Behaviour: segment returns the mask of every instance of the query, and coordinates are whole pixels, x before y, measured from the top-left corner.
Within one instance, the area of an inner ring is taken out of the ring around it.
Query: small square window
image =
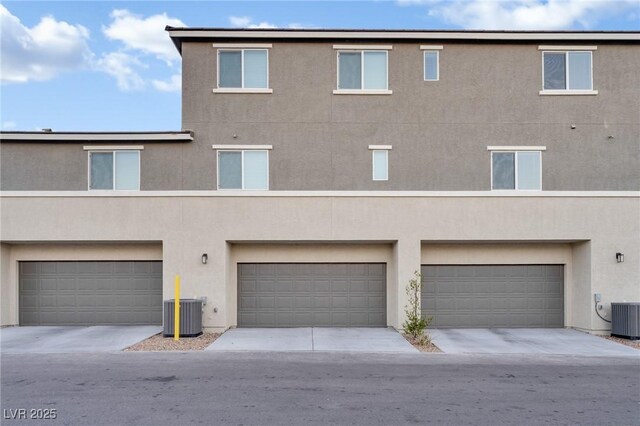
[[[538,151],[527,151],[505,152],[496,151],[492,153],[492,190],[541,190],[541,153]]]
[[[96,151],[94,152],[89,152],[89,190],[139,190],[140,169],[139,162],[140,151],[110,151],[102,152]]]
[[[439,51],[424,51],[424,81],[439,81]]]
[[[249,89],[264,89],[268,88],[268,51],[265,49],[243,49],[239,50],[218,50],[218,88],[224,88]]]
[[[245,150],[243,151],[218,151],[218,189],[262,190],[268,190],[268,151],[260,150]]]

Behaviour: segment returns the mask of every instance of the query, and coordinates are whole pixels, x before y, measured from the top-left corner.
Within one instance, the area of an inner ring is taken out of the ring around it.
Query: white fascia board
[[[139,141],[192,141],[193,137],[192,133],[116,133],[111,134],[105,133],[60,133],[56,132],[48,133],[43,132],[29,133],[18,133],[4,132],[0,134],[0,140],[23,140],[40,141],[44,142],[51,141],[116,141],[120,142]]]
[[[171,37],[180,38],[219,38],[282,39],[356,39],[421,40],[445,39],[456,40],[512,40],[517,41],[556,40],[589,41],[593,40],[612,41],[640,41],[640,33],[634,32],[627,33],[623,32],[604,33],[600,32],[579,32],[575,33],[563,32],[486,32],[482,31],[476,32],[471,31],[465,32],[432,32],[410,31],[395,32],[385,31],[298,31],[220,30],[172,29],[168,31]]]

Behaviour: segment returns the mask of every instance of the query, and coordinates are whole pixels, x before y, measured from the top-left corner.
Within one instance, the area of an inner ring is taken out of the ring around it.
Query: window
[[[554,52],[543,52],[543,91],[592,91],[593,87],[592,80],[592,51],[566,51]]]
[[[492,190],[541,190],[541,152],[537,151],[518,151],[512,152],[496,151],[492,153]]]
[[[386,51],[365,51],[338,51],[338,90],[386,91],[388,89],[387,66],[388,60]]]
[[[388,150],[373,150],[373,181],[384,181],[388,180]]]
[[[94,152],[89,152],[89,190],[139,190],[140,170],[140,155],[139,151],[98,151]]]
[[[268,51],[264,49],[221,50],[218,50],[218,88],[253,89],[268,89]]]
[[[264,150],[244,150],[242,151],[218,151],[218,189],[268,190],[268,151]]]
[[[424,51],[424,81],[435,81],[439,80],[439,51]]]

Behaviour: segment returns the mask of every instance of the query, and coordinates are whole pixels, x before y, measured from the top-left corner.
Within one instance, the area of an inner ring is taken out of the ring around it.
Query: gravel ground
[[[636,349],[640,350],[640,340],[633,340],[620,338],[611,336],[599,335],[597,336],[619,343]]]
[[[203,334],[197,337],[183,337],[176,341],[171,337],[163,337],[161,332],[147,339],[133,345],[125,349],[124,351],[202,351],[217,339],[222,334],[220,333],[204,332]]]
[[[432,342],[427,345],[420,345],[416,340],[405,334],[403,334],[406,340],[410,343],[417,349],[421,352],[437,353],[441,353],[442,351],[434,344]]]

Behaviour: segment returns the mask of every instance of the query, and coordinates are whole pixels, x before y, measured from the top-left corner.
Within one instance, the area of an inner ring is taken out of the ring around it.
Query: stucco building
[[[406,285],[418,270],[423,277],[422,307],[438,327],[569,327],[592,332],[608,331],[610,302],[640,300],[640,34],[636,32],[471,32],[331,30],[250,30],[167,28],[182,57],[182,131],[129,133],[1,132],[1,325],[161,323],[162,299],[172,297],[174,275],[181,275],[185,297],[206,297],[204,326],[219,329],[237,326],[403,326]]]

